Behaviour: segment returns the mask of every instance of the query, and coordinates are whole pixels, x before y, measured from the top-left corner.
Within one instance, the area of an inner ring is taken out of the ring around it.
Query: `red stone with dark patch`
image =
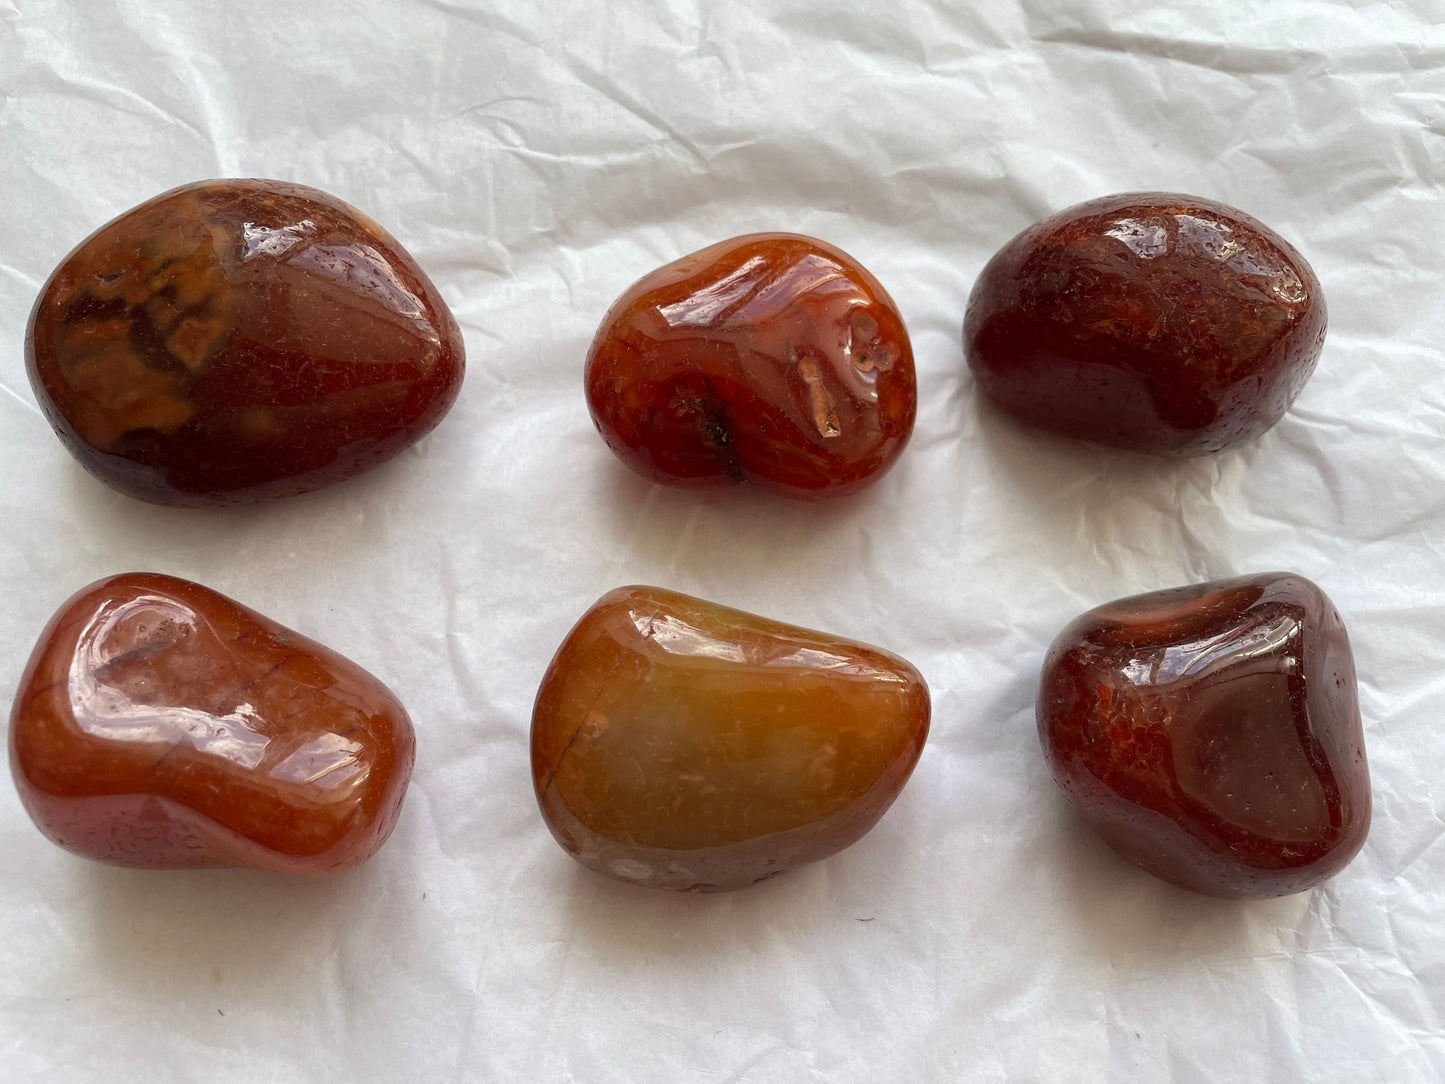
[[[1319,282],[1304,258],[1277,234],[1244,213],[1212,201],[1168,193],[1133,193],[1107,197],[1071,207],[1021,232],[990,260],[973,289],[963,326],[966,357],[980,389],[1002,409],[1040,428],[1129,450],[1168,455],[1196,455],[1214,452],[1257,437],[1278,422],[1312,375],[1326,332],[1326,309]]]
[[[323,191],[277,181],[221,179],[175,189],[133,209],[97,231],[65,259],[45,285],[32,312],[26,346],[30,381],[52,427],[88,471],[123,493],[157,503],[198,506],[253,502],[304,492],[345,479],[388,460],[434,428],[460,392],[465,353],[457,325],[434,286],[403,248],[375,223]]]
[[[1037,706],[1039,735],[1054,778],[1084,819],[1121,855],[1167,881],[1206,894],[1225,897],[1272,897],[1309,889],[1342,869],[1364,845],[1372,805],[1352,655],[1344,625],[1329,599],[1311,582],[1291,573],[1270,573],[1135,596],[1097,608],[1076,619],[1055,640],[1045,662]]]
[[[356,866],[377,851],[396,824],[414,759],[413,729],[404,708],[380,682],[352,662],[201,585],[164,575],[135,573],[113,577],[84,588],[61,608],[40,637],[21,680],[10,719],[10,764],[24,807],[44,834],[73,853],[114,864],[145,868],[249,866],[301,874],[331,874]]]
[[[658,269],[634,284],[609,310],[589,350],[584,380],[593,421],[609,446],[629,467],[653,481],[684,487],[712,487],[748,482],[792,498],[815,500],[851,494],[881,476],[899,456],[911,433],[916,411],[915,373],[909,338],[896,307],[878,282],[847,254],[814,238],[769,232],[744,236],[716,244]]]

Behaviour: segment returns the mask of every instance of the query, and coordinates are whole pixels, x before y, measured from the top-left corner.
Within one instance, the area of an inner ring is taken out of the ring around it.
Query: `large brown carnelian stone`
[[[722,486],[747,481],[789,497],[814,500],[850,494],[884,474],[909,440],[916,412],[916,386],[910,341],[896,307],[879,283],[847,254],[814,238],[765,232],[724,241],[654,271],[630,287],[608,312],[590,347],[584,376],[592,419],[609,447],[632,469],[653,481],[684,487]]]
[[[341,656],[198,584],[160,574],[132,573],[101,580],[66,602],[43,632],[20,683],[9,724],[11,767],[24,806],[41,831],[59,845],[82,856],[125,866],[152,868],[247,866],[310,875],[337,873],[368,859],[392,833],[415,758],[412,726],[402,706],[378,680]]]
[[[537,696],[531,731],[532,775],[545,821],[562,847],[586,867],[633,883],[679,890],[738,889],[835,853],[856,841],[877,822],[902,789],[920,754],[928,731],[930,704],[926,683],[912,665],[890,653],[653,587],[624,587],[603,596],[573,628],[551,662]]]
[[[1326,308],[1318,279],[1300,254],[1277,234],[1243,212],[1208,200],[1168,193],[1131,193],[1106,197],[1069,208],[1026,229],[996,254],[981,273],[970,298],[963,328],[966,357],[980,388],[1003,410],[1046,430],[1131,450],[1166,455],[1203,455],[1257,437],[1281,419],[1314,370],[1326,332]]]
[[[1151,593],[1110,603],[1080,616],[1060,633],[1046,657],[1037,707],[1039,733],[1054,779],[1084,818],[1122,856],[1178,886],[1221,897],[1272,897],[1309,889],[1342,869],[1364,844],[1372,805],[1352,655],[1344,625],[1329,599],[1311,582],[1291,573],[1270,573]]]
[[[122,492],[148,501],[193,506],[254,502],[317,489],[379,465],[431,431],[456,399],[463,374],[464,350],[457,324],[433,285],[403,248],[376,224],[324,191],[278,181],[221,179],[175,189],[125,213],[92,235],[64,260],[42,289],[31,316],[26,343],[29,378],[45,414],[65,445],[92,474]]]

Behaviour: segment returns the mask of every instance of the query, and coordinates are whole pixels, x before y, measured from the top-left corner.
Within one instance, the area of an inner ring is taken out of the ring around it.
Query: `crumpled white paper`
[[[8,788],[0,791],[0,1061],[5,1081],[889,1082],[894,1081],[1434,1081],[1445,1077],[1445,809],[1440,711],[1445,689],[1445,311],[1440,283],[1445,237],[1445,21],[1437,1],[1041,0],[996,3],[308,1],[0,0],[0,539],[0,695],[8,702],[41,624],[72,590],[109,572],[151,568],[200,580],[345,653],[383,678],[409,706],[419,734],[417,769],[397,833],[376,859],[355,873],[320,883],[249,872],[145,873],[86,864],[43,841]],[[211,176],[275,176],[328,189],[386,225],[431,273],[464,328],[470,368],[457,408],[423,444],[366,478],[270,506],[203,512],[155,508],[110,493],[71,461],[38,412],[22,368],[24,323],[40,283],[72,245],[115,214],[171,186]],[[610,883],[575,867],[545,832],[531,793],[526,742],[532,695],[557,642],[595,596],[622,583],[647,581],[892,648],[922,668],[935,696],[932,738],[904,795],[869,837],[836,858],[735,895],[680,897]],[[1068,814],[1036,750],[1032,696],[1046,643],[1079,610],[1142,590],[1278,567],[1309,575],[1337,601],[1354,640],[1375,796],[1374,829],[1360,858],[1323,889],[1273,902],[1220,902],[1174,890],[1120,861]],[[1031,221],[1082,199],[1139,188],[1185,191],[1242,207],[1297,244],[1324,281],[1331,325],[1320,368],[1284,422],[1252,446],[1207,459],[1160,463],[1028,433],[981,403],[962,362],[959,329],[971,281],[994,250]],[[724,237],[766,228],[809,232],[843,247],[876,273],[904,310],[919,363],[920,413],[912,444],[886,480],[859,497],[816,508],[743,491],[697,494],[656,488],[625,472],[591,429],[580,384],[589,336],[615,295],[651,268]]]

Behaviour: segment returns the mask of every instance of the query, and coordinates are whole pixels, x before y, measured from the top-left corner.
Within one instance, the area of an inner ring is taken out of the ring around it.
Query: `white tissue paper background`
[[[398,830],[374,860],[348,875],[316,881],[242,870],[159,874],[89,864],[44,841],[7,785],[0,789],[0,1075],[7,1081],[891,1082],[895,1081],[1420,1082],[1445,1079],[1445,739],[1445,357],[1445,10],[1438,1],[1054,0],[870,4],[831,0],[564,3],[455,0],[0,0],[0,698],[8,704],[40,627],[70,593],[107,573],[153,569],[199,580],[335,648],[380,676],[411,710],[419,757]],[[43,279],[77,242],[120,212],[178,183],[237,175],[286,179],[327,189],[385,225],[431,275],[464,329],[469,369],[458,405],[431,436],[383,468],[328,490],[263,506],[197,512],[150,506],[110,492],[72,462],[38,411],[22,365],[25,321]],[[604,590],[646,582],[888,647],[919,665],[934,693],[933,732],[912,780],[876,830],[836,857],[737,894],[682,896],[611,883],[576,866],[549,837],[531,792],[527,739],[533,693],[560,638]],[[1221,902],[1173,889],[1123,862],[1072,817],[1037,748],[1032,699],[1045,646],[1078,611],[1138,591],[1275,568],[1303,572],[1334,598],[1353,638],[1376,809],[1361,855],[1323,888],[1271,902]],[[1295,243],[1323,280],[1331,325],[1318,371],[1280,425],[1247,447],[1183,463],[1126,455],[1029,432],[981,402],[961,356],[960,324],[973,279],[994,250],[1032,221],[1088,197],[1146,188],[1182,191],[1240,206]],[[841,246],[874,272],[903,309],[918,360],[918,427],[895,469],[863,495],[815,507],[739,490],[688,493],[647,484],[614,460],[592,427],[581,390],[583,355],[608,304],[648,270],[722,238],[757,230],[803,231]]]

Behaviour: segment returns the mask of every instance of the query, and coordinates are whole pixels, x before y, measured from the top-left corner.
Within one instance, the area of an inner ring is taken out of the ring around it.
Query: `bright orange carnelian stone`
[[[845,253],[819,240],[795,234],[767,233],[738,237],[706,248],[656,270],[631,286],[606,314],[589,351],[585,376],[587,400],[596,426],[610,448],[632,469],[655,482],[687,487],[723,486],[746,481],[792,498],[815,500],[851,494],[881,476],[894,462],[911,436],[917,400],[911,344],[896,306],[872,275]]]
[[[298,874],[331,874],[353,867],[376,852],[396,824],[414,758],[413,730],[403,706],[379,681],[343,657],[198,584],[159,574],[125,574],[100,581],[78,592],[52,619],[36,645],[15,698],[10,727],[10,764],[23,804],[37,825],[53,842],[84,857],[146,869],[251,866]]]
[[[608,593],[583,616],[556,653],[536,698],[531,735],[533,781],[545,820],[559,843],[583,865],[614,878],[649,886],[700,891],[740,888],[836,853],[864,835],[896,799],[918,759],[929,729],[930,703],[926,683],[909,662],[877,648],[761,618],[660,588],[627,586]]]

